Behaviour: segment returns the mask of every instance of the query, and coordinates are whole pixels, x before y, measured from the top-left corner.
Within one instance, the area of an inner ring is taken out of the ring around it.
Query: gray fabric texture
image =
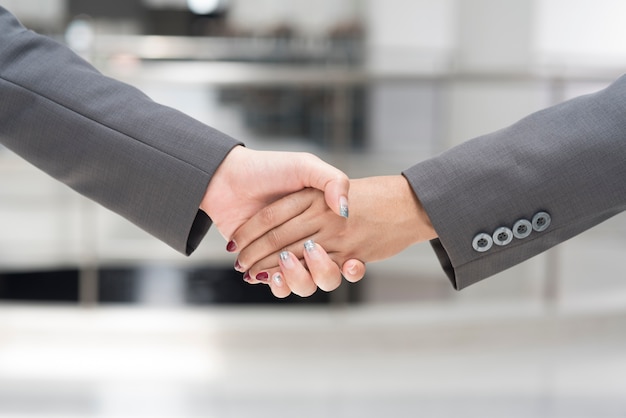
[[[626,76],[621,77],[606,89],[593,94],[579,97],[535,113],[507,128],[473,139],[408,169],[403,173],[426,210],[439,236],[432,245],[455,288],[461,289],[528,259],[574,236],[623,211],[626,207]],[[551,214],[552,223],[546,231],[533,233],[526,239],[514,239],[511,244],[480,253],[473,249],[472,240],[479,233],[491,233],[501,226],[511,228],[518,219],[529,219],[540,210]]]
[[[66,47],[48,38],[27,30],[7,11],[0,6],[0,142],[36,166],[80,193],[121,215],[180,252],[187,254],[193,251],[212,223],[199,210],[199,204],[216,169],[231,149],[238,144],[235,140],[171,108],[157,104],[137,89],[104,76]]]

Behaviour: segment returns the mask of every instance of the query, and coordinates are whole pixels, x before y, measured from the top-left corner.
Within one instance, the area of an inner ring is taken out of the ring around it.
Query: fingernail
[[[263,282],[267,282],[269,279],[269,274],[266,272],[262,272],[258,274],[255,277],[257,281]]]
[[[245,272],[244,277],[243,275],[243,280],[247,282],[251,281],[251,277],[249,273],[250,272]]]
[[[341,195],[340,200],[340,215],[345,218],[349,218],[349,212],[348,201],[347,197]]]
[[[229,241],[226,247],[226,248],[228,252],[232,252],[236,251],[237,247],[236,241],[232,240],[230,241]]]
[[[357,273],[357,268],[356,264],[352,263],[351,263],[347,270],[349,274],[354,275]]]
[[[288,251],[284,251],[280,253],[280,259],[283,266],[288,269],[293,268],[293,262]]]
[[[240,272],[243,273],[244,271],[243,267],[240,264],[238,260],[236,260],[234,267],[235,270]]]
[[[317,246],[316,246],[315,242],[311,239],[312,240],[308,240],[304,243],[304,247],[306,251],[306,252],[314,258],[318,256]]]
[[[283,281],[281,273],[278,272],[273,275],[272,279],[274,283],[277,287],[282,287],[283,285]]]

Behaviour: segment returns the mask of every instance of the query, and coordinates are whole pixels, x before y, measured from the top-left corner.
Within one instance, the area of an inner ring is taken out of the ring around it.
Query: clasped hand
[[[227,156],[212,177],[199,207],[206,212],[227,242],[227,251],[239,253],[234,267],[244,274],[244,279],[251,283],[267,283],[276,297],[286,297],[292,292],[301,296],[309,296],[319,288],[325,291],[331,291],[340,285],[342,273],[349,281],[359,281],[365,274],[365,263],[390,257],[413,243],[433,238],[435,234],[425,212],[406,179],[400,175],[349,180],[345,174],[311,154],[302,153],[255,151],[237,145]],[[352,210],[348,215],[348,201]]]
[[[309,296],[319,288],[325,291],[332,291],[340,285],[342,272],[348,281],[359,281],[365,273],[364,263],[383,259],[393,256],[412,244],[434,238],[435,234],[429,222],[423,222],[427,217],[406,179],[400,175],[350,180],[349,199],[352,210],[347,218],[338,216],[326,205],[324,194],[319,190],[308,188],[279,199],[259,211],[233,233],[231,242],[235,242],[239,252],[235,265],[237,270],[245,272],[244,278],[248,283],[267,283],[276,297],[286,297],[292,292],[300,296]]]

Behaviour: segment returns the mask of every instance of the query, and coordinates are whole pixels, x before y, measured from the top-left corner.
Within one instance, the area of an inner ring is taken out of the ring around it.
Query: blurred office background
[[[413,247],[391,260],[370,264],[364,281],[306,299],[275,300],[266,287],[246,285],[232,269],[234,258],[226,253],[222,237],[213,229],[191,258],[185,258],[122,219],[62,186],[0,147],[0,417],[459,417],[626,417],[626,279],[621,261],[626,249],[626,220],[622,214],[549,252],[460,292],[452,290],[428,244]],[[5,0],[1,3],[31,28],[66,43],[106,74],[139,87],[157,101],[179,109],[243,141],[251,148],[310,151],[354,176],[393,174],[472,137],[504,127],[533,111],[605,87],[626,69],[626,4],[615,0],[120,0]]]

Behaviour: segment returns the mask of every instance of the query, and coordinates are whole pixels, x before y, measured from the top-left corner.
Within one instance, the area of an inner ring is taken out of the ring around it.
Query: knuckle
[[[276,229],[271,229],[273,230],[268,231],[266,235],[266,239],[268,243],[272,249],[277,249],[282,248],[281,235]]]
[[[259,213],[260,219],[262,224],[268,226],[273,226],[276,216],[276,214],[272,206],[265,206]]]

